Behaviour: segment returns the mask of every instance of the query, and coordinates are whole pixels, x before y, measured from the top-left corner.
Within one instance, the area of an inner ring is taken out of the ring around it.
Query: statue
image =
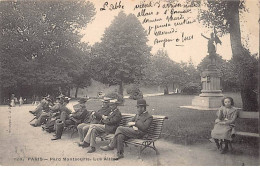
[[[201,36],[207,39],[208,41],[208,49],[209,57],[211,61],[211,64],[214,65],[216,64],[216,49],[215,45],[216,44],[217,45],[218,43],[222,44],[222,43],[216,34],[215,29],[214,27],[214,33],[211,33],[211,37],[209,38],[204,35],[201,32]],[[214,43],[215,42],[215,44]]]

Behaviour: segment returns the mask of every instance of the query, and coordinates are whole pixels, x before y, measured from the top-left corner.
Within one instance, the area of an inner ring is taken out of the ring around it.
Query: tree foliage
[[[148,66],[145,70],[146,74],[144,81],[146,84],[153,85],[159,85],[164,86],[167,91],[165,92],[168,93],[168,89],[169,85],[171,85],[175,83],[179,83],[180,69],[179,65],[175,62],[169,58],[167,51],[165,51],[161,49],[162,50],[158,50],[156,54],[151,57],[151,60]]]
[[[22,93],[22,88],[32,88],[34,92],[41,91],[38,89],[51,87],[56,88],[60,86],[72,85],[75,78],[74,75],[83,70],[82,63],[84,60],[84,55],[80,47],[80,41],[82,37],[79,33],[80,29],[84,28],[95,14],[95,9],[92,3],[81,0],[77,1],[16,1],[0,2],[1,38],[1,72],[0,76],[1,80],[1,91],[8,88],[14,90],[9,92],[15,92]]]
[[[147,46],[147,35],[144,29],[139,21],[135,15],[131,14],[127,15],[121,11],[116,18],[113,20],[111,24],[105,31],[100,43],[94,45],[92,53],[93,52],[92,69],[95,73],[94,78],[99,81],[106,84],[113,85],[120,85],[119,93],[122,95],[123,93],[123,83],[126,84],[132,83],[141,79],[144,74],[143,71],[150,56],[150,52],[151,48]]]
[[[172,85],[177,84],[181,86],[190,82],[197,83],[199,83],[198,78],[199,80],[199,73],[193,64],[183,63],[178,63],[171,60],[166,51],[162,50],[158,50],[156,54],[151,57],[151,60],[145,70],[146,75],[143,81],[145,85],[159,85],[164,87],[165,89],[165,93],[168,94],[168,87]]]

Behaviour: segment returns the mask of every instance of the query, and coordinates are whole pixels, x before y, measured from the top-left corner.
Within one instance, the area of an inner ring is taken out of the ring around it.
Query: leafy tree
[[[121,11],[116,18],[113,20],[110,26],[106,29],[102,39],[102,43],[95,44],[94,48],[92,52],[93,56],[92,64],[91,65],[94,72],[93,78],[102,82],[106,84],[113,85],[119,85],[119,94],[123,95],[123,84],[127,84],[132,83],[141,79],[144,74],[143,71],[149,58],[151,48],[147,46],[146,42],[148,41],[146,32],[139,21],[135,15],[131,14],[127,15]]]
[[[76,54],[75,52],[74,56],[78,56],[76,62],[75,61],[71,61],[71,64],[73,64],[74,69],[71,69],[69,73],[69,74],[72,78],[72,85],[68,88],[67,86],[67,91],[69,91],[71,86],[76,88],[75,97],[77,99],[78,89],[81,88],[87,87],[91,85],[91,78],[92,76],[91,71],[91,67],[90,65],[91,61],[91,57],[88,49],[88,45],[83,43],[78,48],[78,50],[75,50]]]
[[[144,81],[146,84],[159,85],[164,86],[165,90],[165,94],[167,94],[169,93],[168,89],[169,85],[171,85],[175,83],[179,83],[180,69],[179,65],[175,62],[169,58],[167,51],[162,50],[158,50],[156,54],[151,57],[151,61],[150,63],[145,70],[146,74]]]
[[[200,86],[200,74],[199,72],[193,64],[192,62],[187,63],[181,62],[180,65],[180,77],[179,82],[180,80],[179,84],[183,87],[181,88],[185,87],[186,84],[192,84],[192,86]]]
[[[77,71],[81,71],[82,67],[77,64],[81,62],[83,54],[78,52],[82,35],[79,34],[79,30],[85,27],[95,14],[95,9],[92,3],[81,0],[76,1],[34,1],[0,2],[1,38],[1,72],[0,76],[1,80],[1,91],[8,90],[5,95],[15,91],[22,94],[23,90],[31,94],[30,91],[37,94],[41,94],[41,92],[62,86],[73,84],[73,76]]]
[[[245,10],[244,0],[238,0],[228,1],[230,0],[220,1],[221,0],[214,1],[208,0],[207,7],[208,5],[208,10],[204,10],[200,11],[200,18],[206,26],[212,26],[223,34],[228,33],[230,34],[231,47],[232,51],[232,55],[234,62],[236,71],[238,74],[239,83],[240,87],[242,100],[243,104],[243,109],[250,111],[256,111],[258,108],[257,95],[254,91],[257,87],[257,79],[254,75],[257,70],[257,59],[251,55],[249,51],[242,46],[241,35],[239,14],[242,10],[246,11]]]

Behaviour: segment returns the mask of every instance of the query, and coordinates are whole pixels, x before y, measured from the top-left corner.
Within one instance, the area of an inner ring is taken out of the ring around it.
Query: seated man
[[[91,149],[87,152],[90,153],[91,153],[95,151],[97,149],[95,148],[96,142],[96,136],[100,135],[104,133],[114,133],[119,125],[122,117],[120,112],[117,107],[118,102],[114,100],[113,101],[111,100],[109,104],[111,108],[111,112],[106,116],[107,115],[102,115],[101,124],[91,124],[86,136],[85,136],[84,140],[82,144],[80,144],[78,145],[84,147],[82,148],[89,147],[90,145]]]
[[[48,117],[46,118],[48,119],[46,123],[42,128],[46,131],[48,132],[52,132],[55,131],[55,127],[56,127],[55,123],[57,119],[59,119],[63,116],[68,116],[71,112],[71,111],[67,106],[69,102],[70,98],[66,97],[64,98],[63,99],[63,103],[59,109],[59,110],[53,113]]]
[[[37,105],[36,109],[32,111],[28,111],[33,114],[34,114],[34,115],[39,117],[41,112],[44,111],[46,112],[49,111],[51,105],[52,106],[51,100],[47,95],[45,98],[44,96],[40,103],[41,104]]]
[[[90,115],[90,119],[84,120],[85,121],[77,126],[77,127],[80,139],[80,141],[79,145],[81,145],[83,144],[83,140],[87,133],[89,129],[91,123],[92,124],[99,124],[101,123],[102,115],[103,115],[107,116],[111,111],[111,109],[109,105],[110,100],[108,99],[104,99],[103,102],[102,108],[96,112],[92,112],[91,117]]]
[[[89,119],[90,115],[91,114],[87,111],[85,103],[86,103],[86,99],[82,98],[79,101],[79,106],[80,108],[75,111],[76,112],[71,114],[71,113],[69,109],[65,107],[61,109],[61,112],[60,119],[56,120],[55,125],[55,136],[50,140],[56,140],[61,139],[62,133],[65,126],[77,124],[81,123],[84,119]]]
[[[62,98],[57,97],[55,105],[51,107],[49,111],[45,112],[42,112],[35,122],[35,123],[30,124],[35,127],[40,126],[44,123],[45,124],[48,117],[51,117],[54,113],[59,111],[61,108],[63,103],[61,99]]]
[[[124,146],[123,144],[125,140],[132,138],[142,138],[146,133],[152,122],[152,117],[146,110],[146,106],[149,106],[145,103],[147,102],[143,99],[139,99],[138,101],[137,99],[137,113],[130,123],[128,123],[128,127],[121,127],[123,126],[118,127],[113,138],[113,139],[108,146],[101,147],[102,150],[105,151],[114,150],[112,149],[117,148],[117,155],[115,159],[119,159],[124,157],[123,152],[124,154]]]

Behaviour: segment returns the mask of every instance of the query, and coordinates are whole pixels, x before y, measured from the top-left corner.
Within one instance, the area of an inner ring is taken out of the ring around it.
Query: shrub
[[[143,98],[143,94],[138,87],[139,86],[133,85],[128,88],[127,89],[127,94],[130,94],[130,97],[128,98],[135,100],[137,100]]]
[[[112,99],[116,99],[121,103],[118,105],[123,105],[124,104],[124,100],[123,96],[119,94],[116,92],[112,92],[107,94],[103,97],[107,97]]]
[[[186,84],[182,90],[183,93],[188,94],[195,94],[200,92],[201,88],[200,84],[198,83],[191,83],[193,82]]]

